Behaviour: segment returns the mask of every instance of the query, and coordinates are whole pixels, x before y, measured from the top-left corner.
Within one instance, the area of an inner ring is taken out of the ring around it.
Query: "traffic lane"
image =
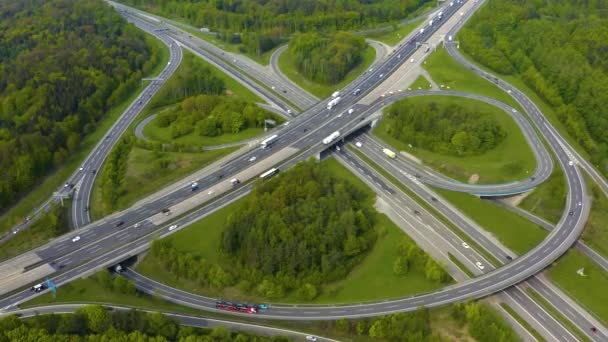
[[[505,290],[504,293],[516,303],[536,322],[535,326],[543,329],[548,334],[552,336],[555,341],[575,342],[579,340],[576,337],[552,316],[545,311],[540,305],[533,300],[521,289],[514,286]]]
[[[528,297],[523,295],[521,291],[516,286],[505,290],[512,295],[516,293],[517,299],[513,299],[522,307],[527,309],[530,315],[536,319],[542,320],[548,332],[554,336],[569,336],[563,340],[570,341],[576,341],[576,338],[572,335],[552,317],[545,312]],[[450,239],[449,237],[454,235],[448,228],[441,224],[433,228],[448,244],[452,244],[452,248],[456,250],[461,247],[458,240],[454,238]],[[341,156],[351,159],[351,164],[362,174],[369,177],[371,173],[368,168],[362,165],[348,153],[341,153]],[[488,262],[480,255],[463,255],[473,266],[477,260],[483,260],[486,265],[487,269],[494,269],[493,265]],[[473,249],[469,247],[465,250],[470,251]],[[420,212],[425,211],[421,208],[419,208]],[[481,271],[476,268],[477,273]]]
[[[494,251],[494,255],[497,259],[505,261],[505,252],[490,243],[486,242],[481,245],[487,250]],[[577,323],[580,327],[589,328],[586,330],[590,331],[591,323],[577,313],[571,313],[573,322]],[[567,303],[562,300],[556,301],[551,296],[546,299],[554,306],[563,310],[573,311]],[[466,224],[460,225],[460,227],[470,236],[479,231]],[[540,313],[536,312],[531,314],[535,315],[541,319],[545,323],[554,318],[547,317],[546,313]],[[558,336],[564,335],[563,327],[555,327],[556,322],[552,322],[553,326],[551,331],[558,332]],[[529,281],[531,284],[537,291],[542,292],[543,288],[537,288],[535,278],[533,276]],[[493,268],[491,264],[489,264],[485,267]],[[480,239],[476,239],[479,243]],[[475,234],[476,237],[479,234]],[[569,338],[573,340],[573,337]],[[453,217],[451,220],[454,221]]]
[[[527,281],[539,294],[548,299],[551,304],[559,310],[559,312],[581,329],[582,332],[594,341],[608,341],[608,336],[597,327],[602,326],[598,321],[595,325],[577,310],[573,308],[566,300],[556,293],[541,280],[537,277],[533,277]],[[598,330],[595,332],[591,331],[594,328]]]

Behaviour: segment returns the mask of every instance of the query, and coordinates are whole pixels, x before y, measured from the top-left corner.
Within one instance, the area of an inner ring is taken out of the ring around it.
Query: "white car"
[[[79,170],[82,171],[85,169],[82,167],[80,167]]]
[[[480,262],[476,262],[476,266],[481,270],[485,269],[484,268],[484,265]]]
[[[413,63],[415,62],[415,59],[413,58],[411,58],[410,62]]]
[[[517,111],[517,110],[513,108],[512,111],[514,113],[518,112]]]
[[[394,94],[394,91],[390,91],[389,94],[392,95]]]
[[[337,145],[336,144],[336,149],[337,151],[341,151],[340,147]]]
[[[360,142],[356,142],[355,145],[360,148],[362,147],[362,143]]]
[[[141,223],[139,222],[135,224],[134,227],[137,228],[141,226]]]
[[[343,113],[341,113],[336,116],[339,118],[343,116]]]
[[[175,230],[178,226],[179,225],[172,225],[169,227],[169,231],[171,231]]]
[[[383,76],[383,74],[381,74],[380,73],[379,78],[382,78]]]
[[[287,114],[291,114],[292,113],[291,109],[288,109],[287,112]],[[287,126],[287,123],[286,124]]]
[[[72,238],[72,242],[76,242],[80,240],[80,236],[74,236],[76,237]]]
[[[353,110],[352,108],[348,110],[348,114],[352,114],[354,112],[354,108]]]
[[[315,342],[317,341],[317,338],[315,336],[309,335],[307,336],[306,337],[306,341],[310,341]]]
[[[249,158],[249,162],[253,162],[258,158],[255,156],[251,156],[253,157]]]
[[[463,242],[462,245],[462,247],[466,249],[470,248],[470,246],[465,242]]]
[[[284,126],[288,126],[290,122],[288,121],[284,123]]]
[[[575,165],[574,164],[574,162],[573,161],[569,161],[568,165],[569,164],[571,166]]]

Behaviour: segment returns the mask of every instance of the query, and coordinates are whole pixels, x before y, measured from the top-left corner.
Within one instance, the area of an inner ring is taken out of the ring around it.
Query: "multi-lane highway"
[[[527,278],[547,266],[567,249],[577,238],[588,213],[583,181],[577,168],[569,163],[570,159],[556,139],[545,136],[556,155],[568,178],[568,210],[556,228],[543,243],[526,255],[499,269],[474,280],[430,294],[388,303],[374,303],[362,306],[291,308],[278,312],[260,315],[261,317],[314,319],[369,316],[384,313],[409,310],[420,305],[435,306],[454,301],[491,294]],[[394,70],[416,49],[416,40],[425,40],[436,28],[432,28],[414,36],[413,40],[401,46],[378,68],[347,89],[342,105],[332,111],[325,110],[323,102],[307,112],[307,116],[282,129],[280,142],[272,149],[277,150],[287,146],[298,149],[309,148],[301,157],[320,152],[324,147],[317,142],[337,128],[346,132],[365,124],[366,117],[377,111],[383,105],[378,101],[368,108],[360,106],[349,116],[337,117],[335,113],[343,112]],[[147,229],[156,230],[152,222],[144,221],[141,227],[129,226],[122,231],[115,227],[113,222],[99,224],[97,229],[86,231],[91,234],[83,238],[82,244],[76,247],[69,239],[62,239],[37,251],[44,262],[54,262],[57,268],[66,270],[59,281],[65,281],[91,271],[121,257],[132,254],[146,247],[147,241],[141,237]],[[192,196],[188,189],[180,189],[162,198],[162,202],[153,202],[118,215],[113,220],[124,219],[127,226],[145,219],[162,208],[182,201]],[[202,188],[222,182],[230,175],[250,166],[249,158],[258,154],[263,158],[271,156],[269,151],[256,149],[227,164],[225,171],[219,171],[202,180]],[[33,295],[23,290],[0,301],[0,308],[19,303]],[[83,258],[64,260],[66,264],[57,263],[58,259],[69,253],[81,253],[94,248],[100,248]],[[117,243],[108,251],[99,242],[113,237]],[[443,15],[448,19],[462,4],[457,2],[453,8],[446,8]],[[358,97],[351,94],[356,87],[363,91]],[[238,191],[225,197],[237,196]],[[542,127],[537,127],[545,135]],[[167,233],[163,227],[163,235]]]

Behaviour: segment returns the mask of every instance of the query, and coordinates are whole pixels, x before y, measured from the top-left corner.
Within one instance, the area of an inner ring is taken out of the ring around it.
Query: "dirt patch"
[[[532,193],[532,190],[527,192],[503,198],[500,200],[507,204],[513,206],[517,206],[528,196]]]
[[[468,182],[470,184],[477,184],[477,183],[479,180],[479,175],[477,174],[473,174],[469,177]]]

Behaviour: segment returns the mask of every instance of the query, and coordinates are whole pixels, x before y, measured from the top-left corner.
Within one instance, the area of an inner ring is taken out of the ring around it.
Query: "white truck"
[[[339,103],[341,99],[339,96],[329,101],[327,105],[327,109],[329,110],[331,109]]]
[[[384,148],[386,149],[383,149],[383,153],[387,156],[392,159],[395,159],[396,158],[396,154],[392,151],[388,149]]]
[[[328,145],[326,144],[330,144],[333,141],[340,136],[340,135],[339,131],[336,131],[324,139],[323,140],[323,144]]]

